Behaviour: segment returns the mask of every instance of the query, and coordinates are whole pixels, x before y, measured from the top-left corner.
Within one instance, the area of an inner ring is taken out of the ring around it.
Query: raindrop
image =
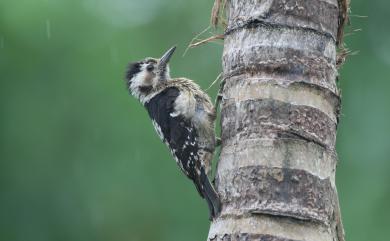
[[[84,5],[87,10],[99,16],[108,23],[118,27],[128,28],[130,26],[136,26],[149,23],[158,15],[161,8],[164,4],[164,1],[153,0],[143,1],[116,0],[107,1],[106,0],[84,0]]]
[[[48,39],[52,38],[51,37],[51,23],[49,19],[47,19],[46,22],[46,34]]]

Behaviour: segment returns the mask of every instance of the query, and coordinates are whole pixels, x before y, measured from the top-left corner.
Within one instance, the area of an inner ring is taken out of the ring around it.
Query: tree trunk
[[[338,197],[335,182],[335,172],[337,161],[335,149],[336,131],[340,106],[340,96],[336,84],[337,71],[336,66],[336,48],[346,15],[346,1],[336,0],[229,0],[226,7],[227,17],[223,57],[223,73],[225,84],[222,92],[223,98],[221,105],[222,147],[216,175],[216,187],[222,199],[222,211],[220,216],[212,222],[208,237],[209,241],[224,240],[304,241],[340,241],[344,239],[339,210]]]

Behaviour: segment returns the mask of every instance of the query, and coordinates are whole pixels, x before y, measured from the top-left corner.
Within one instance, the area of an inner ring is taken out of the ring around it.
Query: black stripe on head
[[[128,89],[131,83],[131,79],[137,74],[141,71],[141,62],[133,62],[135,63],[131,63],[128,65],[128,69],[127,69],[125,78],[126,78],[127,85]]]

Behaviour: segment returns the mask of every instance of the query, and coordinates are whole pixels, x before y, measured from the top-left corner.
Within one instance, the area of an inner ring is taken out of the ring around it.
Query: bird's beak
[[[161,69],[165,69],[165,68],[169,61],[176,49],[176,46],[175,46],[171,48],[161,57],[159,64],[159,66]]]

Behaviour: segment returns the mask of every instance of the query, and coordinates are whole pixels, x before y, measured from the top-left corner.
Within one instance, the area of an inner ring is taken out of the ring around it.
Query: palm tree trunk
[[[222,148],[216,176],[216,187],[221,197],[223,207],[220,217],[212,222],[208,237],[210,241],[225,240],[304,241],[342,241],[344,237],[340,216],[335,179],[337,156],[335,151],[336,131],[340,106],[340,94],[336,85],[336,48],[340,40],[346,14],[345,0],[228,0],[226,8],[227,14],[223,58],[223,75],[225,81],[221,111],[222,139]]]

